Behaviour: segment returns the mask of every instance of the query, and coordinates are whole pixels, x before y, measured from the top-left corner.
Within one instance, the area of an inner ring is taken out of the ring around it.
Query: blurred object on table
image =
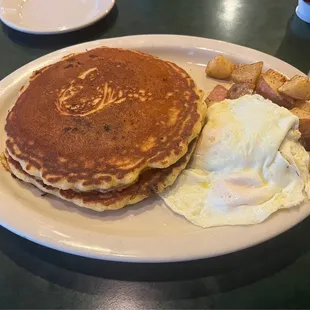
[[[296,13],[299,18],[304,21],[308,23],[310,23],[310,0],[299,0],[298,5],[296,9]]]
[[[32,34],[24,33],[17,31],[9,27],[4,24],[0,25],[0,30],[2,28],[3,33],[13,42],[18,45],[22,47],[34,49],[41,49],[47,52],[52,51],[68,46],[81,43],[87,41],[97,40],[108,33],[115,24],[119,14],[117,5],[115,5],[107,16],[94,24],[82,29],[73,32],[65,33],[54,35],[50,35],[40,36]]]
[[[95,0],[65,0],[67,1],[59,0],[0,0],[0,20],[9,27],[21,32],[45,35],[64,33],[81,29],[91,25],[103,18],[109,13],[115,4],[115,0],[103,0],[99,1]]]

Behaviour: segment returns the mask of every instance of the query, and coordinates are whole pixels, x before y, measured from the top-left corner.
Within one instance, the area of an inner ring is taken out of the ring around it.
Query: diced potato
[[[299,76],[296,75],[290,80],[286,82],[279,88],[279,92],[287,96],[291,97],[295,99],[304,100],[310,100],[310,79],[309,77],[305,77]]]
[[[267,70],[264,74],[262,74],[268,83],[274,90],[278,91],[279,87],[280,87],[288,80],[286,76],[285,76],[279,72],[272,69]]]
[[[249,95],[253,94],[255,86],[253,84],[243,83],[235,83],[237,84],[233,84],[233,85],[228,91],[227,95],[227,99],[237,99],[245,95]]]
[[[219,85],[215,86],[213,90],[212,90],[208,96],[205,101],[206,102],[208,106],[210,106],[215,103],[218,102],[222,101],[226,98],[228,90],[224,87],[222,85]]]
[[[250,64],[244,64],[240,65],[233,71],[231,75],[231,79],[236,83],[245,83],[252,84],[256,85],[258,79],[261,73],[263,66],[263,62],[256,62],[258,63]]]
[[[297,102],[296,105],[291,111],[294,114],[299,118],[299,131],[301,132],[302,138],[301,136],[301,141],[303,145],[307,151],[310,151],[310,103],[305,101],[300,101],[302,102]]]
[[[222,55],[217,55],[216,57],[211,60],[208,64],[206,68],[206,72],[207,76],[214,78],[221,79],[226,79],[230,77],[235,67],[235,64],[231,61]]]
[[[272,69],[270,69],[263,73],[260,77],[256,88],[256,92],[264,97],[264,98],[272,100],[273,102],[277,104],[288,108],[292,108],[295,104],[295,100],[278,92],[278,89],[289,79],[285,76],[279,72]]]
[[[284,96],[277,91],[276,82],[263,74],[259,79],[256,88],[256,92],[265,98],[270,100],[279,105],[288,108],[292,108],[294,105],[295,100],[289,97],[285,96]]]

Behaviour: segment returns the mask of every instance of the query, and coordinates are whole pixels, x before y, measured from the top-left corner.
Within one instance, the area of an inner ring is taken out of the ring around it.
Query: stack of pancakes
[[[83,53],[69,56],[54,64],[35,72],[8,115],[5,129],[7,134],[5,156],[9,171],[20,180],[33,184],[44,192],[50,193],[80,206],[100,211],[117,209],[138,202],[154,193],[162,191],[173,183],[189,161],[205,119],[205,106],[193,80],[186,72],[175,64],[141,52],[103,47]]]

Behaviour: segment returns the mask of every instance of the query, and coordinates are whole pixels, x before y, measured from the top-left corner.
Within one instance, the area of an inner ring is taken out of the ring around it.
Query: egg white
[[[290,111],[271,102],[258,95],[247,95],[235,100],[225,100],[211,106],[208,110],[208,121],[203,130],[192,160],[189,166],[179,177],[175,184],[161,195],[167,205],[175,212],[182,215],[194,224],[203,227],[230,225],[243,225],[260,223],[277,210],[297,206],[310,196],[309,169],[309,155],[299,142],[300,134],[298,130],[299,120]]]

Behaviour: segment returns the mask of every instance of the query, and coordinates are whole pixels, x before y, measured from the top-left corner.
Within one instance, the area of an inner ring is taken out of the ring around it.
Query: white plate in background
[[[0,18],[3,23],[12,28],[19,31],[34,34],[52,34],[63,33],[80,29],[94,23],[108,14],[115,4],[115,0],[0,0]]]
[[[62,251],[88,257],[119,261],[151,262],[178,261],[210,257],[225,254],[249,247],[269,239],[289,229],[300,222],[310,214],[310,203],[292,209],[279,211],[260,224],[247,226],[222,227],[203,229],[195,226],[173,212],[157,197],[150,198],[134,206],[125,207],[121,210],[98,213],[85,210],[51,196],[41,197],[41,192],[30,185],[24,184],[11,177],[9,173],[0,166],[0,224],[17,234],[42,245]],[[193,78],[201,89],[208,91],[218,83],[205,77],[205,67],[209,60],[219,53],[225,54],[238,63],[264,61],[265,69],[274,68],[290,77],[296,74],[304,75],[299,70],[280,60],[255,50],[220,41],[194,37],[167,35],[143,35],[102,40],[80,44],[57,51],[31,62],[0,81],[0,150],[4,150],[4,126],[7,113],[16,100],[19,89],[25,84],[33,71],[56,61],[67,54],[84,51],[104,45],[109,46],[140,50],[174,62],[185,69]]]

